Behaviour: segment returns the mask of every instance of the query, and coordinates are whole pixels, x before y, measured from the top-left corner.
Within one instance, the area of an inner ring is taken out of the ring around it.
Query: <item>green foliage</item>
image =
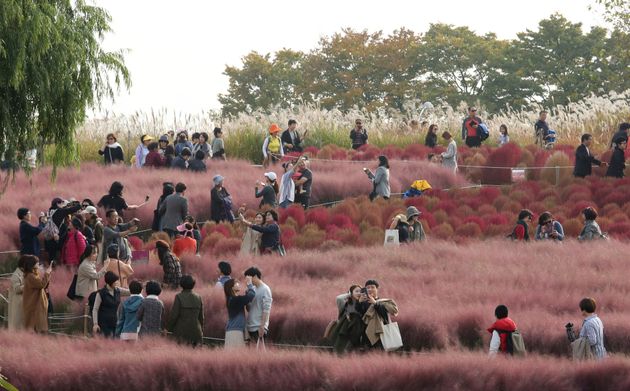
[[[104,52],[100,44],[105,34],[110,31],[110,16],[102,8],[86,5],[84,1],[56,0],[46,1],[24,0],[1,0],[0,5],[0,138],[0,153],[8,160],[14,161],[26,150],[37,146],[54,144],[54,150],[50,156],[54,165],[78,162],[78,148],[75,141],[75,131],[84,121],[87,108],[95,105],[107,97],[113,98],[116,89],[122,84],[128,87],[130,83],[129,73],[125,67],[122,52]]]
[[[595,0],[595,3],[604,7],[604,17],[608,22],[613,24],[618,29],[630,33],[630,0]]]
[[[599,95],[623,91],[630,87],[629,47],[630,34],[617,29],[610,34],[600,26],[583,33],[581,24],[571,22],[557,13],[539,23],[538,28],[520,33],[516,40],[499,40],[495,34],[478,35],[467,27],[456,27],[444,24],[432,24],[426,33],[418,34],[403,28],[386,37],[380,31],[373,33],[348,29],[320,40],[317,48],[308,53],[293,52],[285,49],[273,55],[253,52],[244,57],[242,68],[227,66],[225,74],[231,79],[227,95],[220,95],[224,115],[234,116],[241,112],[252,113],[259,110],[270,112],[274,107],[290,108],[298,104],[318,104],[322,109],[347,111],[357,109],[386,114],[390,110],[408,112],[405,101],[430,101],[457,106],[462,102],[482,105],[494,113],[510,107],[518,109],[536,106],[566,105],[594,94]]]

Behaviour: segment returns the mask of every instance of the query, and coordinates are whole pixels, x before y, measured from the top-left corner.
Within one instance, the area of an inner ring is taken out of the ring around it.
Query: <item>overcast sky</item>
[[[256,1],[235,0],[214,2],[203,0],[94,0],[96,4],[108,10],[111,15],[114,32],[106,38],[104,44],[107,49],[127,49],[126,63],[131,73],[133,85],[129,92],[121,92],[115,103],[106,103],[104,107],[117,113],[129,114],[136,111],[162,108],[195,114],[203,110],[219,108],[217,94],[227,92],[228,78],[222,74],[226,64],[239,65],[242,57],[252,50],[265,53],[287,48],[305,51],[315,48],[320,37],[330,35],[346,27],[362,30],[390,32],[403,26],[418,32],[426,31],[430,23],[442,22],[457,25],[466,25],[478,33],[495,32],[501,38],[515,38],[518,32],[536,28],[538,22],[555,12],[560,12],[573,22],[581,22],[587,27],[603,23],[598,14],[587,8],[595,0],[481,0],[473,1],[451,0],[428,1],[370,0],[343,0],[295,1],[282,0]]]

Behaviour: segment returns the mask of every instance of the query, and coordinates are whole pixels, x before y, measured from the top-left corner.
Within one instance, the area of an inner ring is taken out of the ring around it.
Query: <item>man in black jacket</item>
[[[576,150],[575,159],[575,166],[573,174],[575,177],[579,177],[584,178],[592,173],[592,165],[602,166],[607,166],[607,163],[597,160],[590,152],[589,148],[591,145],[593,140],[592,135],[588,134],[583,134],[581,138],[581,144]]]
[[[303,148],[301,145],[303,140],[301,139],[299,134],[297,130],[297,121],[293,119],[288,121],[288,128],[282,133],[281,138],[281,142],[283,143],[283,147],[286,152],[302,152]]]

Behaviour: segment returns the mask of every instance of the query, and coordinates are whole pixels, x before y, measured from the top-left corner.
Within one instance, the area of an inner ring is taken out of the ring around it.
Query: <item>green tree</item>
[[[106,33],[110,31],[110,16],[104,9],[87,5],[81,0],[51,0],[47,1],[27,0],[1,0],[0,5],[0,141],[0,153],[8,160],[13,161],[27,149],[39,143],[54,144],[55,150],[52,165],[76,162],[78,154],[74,136],[76,128],[84,121],[87,108],[97,105],[105,98],[114,98],[115,91],[123,84],[129,88],[130,78],[121,52],[105,52],[100,45]]]
[[[604,17],[608,22],[613,24],[616,29],[630,33],[630,0],[595,0],[595,3],[604,7]]]

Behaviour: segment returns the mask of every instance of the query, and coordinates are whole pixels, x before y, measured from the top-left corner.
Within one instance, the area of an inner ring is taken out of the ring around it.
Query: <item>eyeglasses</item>
[[[82,208],[86,208],[91,205],[87,204],[82,204]]]

